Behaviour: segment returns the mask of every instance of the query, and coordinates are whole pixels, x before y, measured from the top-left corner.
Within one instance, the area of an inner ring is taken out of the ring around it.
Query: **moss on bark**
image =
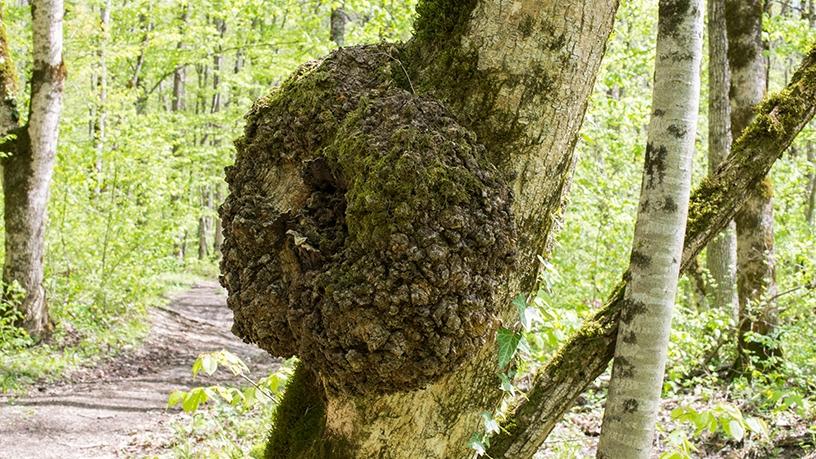
[[[348,457],[342,441],[324,438],[326,404],[322,387],[315,374],[303,365],[299,364],[288,384],[284,397],[275,412],[275,428],[270,433],[264,455],[265,459],[344,459]]]
[[[236,142],[239,157],[226,174],[231,193],[221,210],[225,237],[222,281],[229,292],[228,304],[235,312],[234,333],[279,356],[298,355],[309,368],[315,370],[330,391],[359,394],[396,392],[420,388],[450,372],[481,347],[495,329],[500,302],[495,298],[514,264],[515,234],[511,212],[512,196],[505,175],[492,165],[485,146],[439,101],[398,88],[390,77],[392,48],[378,46],[341,49],[319,62],[306,65],[277,91],[256,104],[248,116],[246,134]]]

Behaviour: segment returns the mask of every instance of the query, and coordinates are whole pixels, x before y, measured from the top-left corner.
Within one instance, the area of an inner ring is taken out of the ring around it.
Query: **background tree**
[[[772,348],[761,342],[762,336],[769,337],[773,335],[777,317],[775,298],[777,291],[775,276],[772,187],[770,179],[767,179],[752,192],[736,219],[737,235],[738,293],[740,305],[739,330],[740,366],[750,362],[749,356],[754,355],[763,360],[776,353]],[[728,35],[728,56],[731,78],[731,127],[735,137],[740,136],[753,118],[753,107],[763,99],[767,88],[767,59],[764,53],[766,49],[762,39],[763,1],[730,1],[726,1],[726,11]]]
[[[62,60],[62,36],[63,4],[61,0],[42,0],[31,3],[33,38],[33,62],[28,122],[17,131],[8,155],[3,162],[3,174],[5,233],[5,258],[2,281],[7,285],[16,283],[26,291],[20,308],[24,316],[22,324],[31,336],[41,337],[49,331],[49,318],[43,282],[45,241],[46,209],[56,153],[65,69]],[[9,85],[8,99],[13,87]],[[8,63],[7,70],[12,70]]]
[[[729,100],[730,74],[727,54],[728,44],[724,0],[709,0],[707,6],[709,58],[708,67],[708,174],[713,175],[720,164],[729,154],[732,141],[730,119],[731,113]],[[738,302],[736,286],[736,228],[734,223],[730,223],[724,231],[707,248],[706,265],[711,274],[714,285],[713,290],[713,301],[715,306],[725,308],[733,312],[734,316],[738,317]]]

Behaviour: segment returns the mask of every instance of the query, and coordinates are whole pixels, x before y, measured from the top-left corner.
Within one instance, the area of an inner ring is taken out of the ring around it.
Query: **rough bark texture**
[[[305,365],[318,372],[328,388],[337,393],[387,393],[419,388],[449,372],[483,344],[496,327],[495,313],[502,299],[497,295],[513,265],[514,232],[510,213],[511,197],[503,175],[487,161],[484,147],[476,142],[473,133],[458,124],[440,103],[392,86],[390,51],[377,46],[340,49],[319,63],[302,69],[273,96],[258,102],[252,110],[244,137],[237,144],[239,154],[227,173],[230,195],[222,208],[226,238],[222,269],[224,282],[230,292],[229,305],[235,312],[235,333],[278,356],[300,355]]]
[[[427,236],[438,239],[442,259],[461,270],[458,280],[437,288],[435,278],[415,280],[432,285],[430,295],[446,295],[447,289],[459,290],[461,280],[475,287],[473,297],[425,307],[426,295],[421,286],[413,291],[396,262],[394,298],[372,300],[371,307],[400,301],[396,314],[410,316],[406,329],[416,330],[412,323],[451,334],[451,354],[457,339],[473,349],[460,365],[443,370],[430,365],[405,383],[405,389],[433,381],[422,389],[379,395],[376,373],[366,382],[349,382],[343,387],[332,386],[345,378],[320,370],[318,387],[325,387],[325,427],[302,439],[303,448],[289,448],[279,443],[286,436],[286,423],[279,424],[267,451],[271,457],[317,457],[334,441],[355,457],[408,457],[445,458],[470,456],[467,441],[480,427],[481,412],[494,410],[500,396],[492,331],[497,319],[511,315],[510,296],[534,285],[538,267],[537,256],[544,252],[571,173],[575,140],[612,22],[616,2],[465,1],[421,1],[415,39],[404,47],[380,47],[380,53],[343,66],[345,73],[362,72],[396,80],[392,83],[366,82],[382,89],[364,101],[322,99],[324,115],[311,120],[312,125],[338,123],[347,135],[330,145],[330,161],[309,164],[307,184],[297,171],[271,170],[267,173],[295,178],[284,194],[285,181],[261,177],[259,183],[278,183],[260,196],[283,196],[274,204],[302,210],[283,241],[272,241],[280,232],[273,227],[284,223],[279,208],[261,206],[256,223],[241,223],[248,229],[267,218],[269,244],[286,247],[297,256],[292,264],[283,257],[281,267],[320,262],[318,241],[331,244],[331,226],[367,236],[374,243],[360,254],[375,262],[360,269],[362,274],[374,273],[381,258],[404,252],[406,256]],[[437,182],[451,204],[440,203],[438,196],[417,204],[419,209],[393,207],[394,213],[384,213],[378,203],[386,188],[373,188],[371,201],[353,192],[350,184],[337,179],[350,176],[388,185],[390,174],[402,174],[419,192]],[[306,365],[353,372],[356,362],[371,363],[378,346],[391,346],[390,352],[399,352],[398,346],[382,343],[378,323],[388,319],[386,310],[364,320],[350,315],[347,324],[372,324],[348,330],[348,334],[365,345],[349,358],[331,364],[335,351],[304,358]],[[496,239],[491,255],[482,255],[481,242],[462,234],[464,247],[433,234],[434,226],[457,228],[460,217],[467,228],[483,216],[498,215],[488,226]],[[489,273],[505,269],[503,239],[508,238],[503,210],[513,188],[512,217],[518,239],[515,245],[521,268],[507,279]],[[285,92],[299,84],[316,86],[290,101],[294,111],[315,105],[308,97],[321,95],[332,85],[314,78],[321,71],[308,67],[281,90]],[[292,154],[323,144],[325,131],[301,128],[294,116],[288,131]],[[277,314],[272,307],[269,314],[237,320],[237,329],[263,336],[273,333],[268,327],[252,327]],[[332,290],[330,301],[347,302],[359,293],[349,287]],[[225,256],[235,218],[230,203],[225,208]],[[399,360],[415,366],[430,356],[426,347],[418,346],[419,354]],[[313,330],[323,326],[291,309],[295,321]],[[391,241],[391,230],[409,225],[417,217],[417,228]],[[395,166],[367,178],[365,170],[379,171],[378,154]],[[340,118],[326,111],[334,103],[352,105]],[[428,256],[412,272],[432,263],[433,244],[422,246]],[[276,129],[252,123],[249,128],[273,136]],[[402,147],[395,143],[400,135],[420,140]],[[380,222],[385,214],[396,221],[367,228],[365,222]],[[427,183],[420,183],[415,167],[429,174]],[[434,352],[446,353],[443,332]],[[410,125],[403,112],[412,113],[419,125]],[[392,162],[401,147],[407,160]],[[322,274],[328,285],[343,280]],[[265,103],[285,103],[272,94]],[[416,295],[418,306],[404,307]],[[359,155],[342,149],[353,144]],[[332,346],[344,346],[339,335]],[[367,292],[360,292],[365,302],[371,302]],[[345,195],[345,211],[337,199]],[[516,174],[512,185],[501,184]],[[345,275],[352,283],[355,270]],[[298,207],[299,200],[313,207]],[[459,215],[455,208],[470,209]],[[341,167],[332,172],[332,161]]]
[[[771,167],[816,113],[816,47],[809,52],[786,90],[769,98],[757,108],[757,117],[735,143],[731,155],[718,169],[716,174],[705,179],[691,196],[681,269],[685,271],[700,252],[734,217],[749,191],[766,176]],[[628,277],[628,272],[623,281],[614,289],[605,306],[572,337],[547,366],[538,371],[533,379],[532,388],[510,414],[502,432],[492,439],[488,454],[494,458],[528,458],[533,456],[563,414],[591,382],[606,369],[613,355],[618,322],[623,305],[624,292]]]
[[[729,154],[732,143],[730,120],[731,113],[729,100],[730,76],[727,56],[728,42],[725,12],[725,0],[709,0],[708,3],[709,85],[708,163],[709,175],[713,175],[719,165]],[[706,264],[714,284],[712,289],[714,306],[731,310],[735,319],[738,314],[738,302],[736,284],[736,225],[732,222],[707,246]]]
[[[772,335],[776,321],[776,305],[772,299],[776,292],[774,265],[772,186],[768,177],[763,182],[757,184],[747,197],[745,205],[736,217],[737,237],[737,283],[739,302],[739,335],[738,342],[740,357],[738,364],[743,366],[750,362],[750,355],[756,355],[761,361],[777,351],[747,338],[749,332],[765,335]],[[763,99],[767,88],[767,60],[763,53],[766,47],[762,41],[762,18],[764,1],[760,0],[726,0],[726,10],[728,41],[728,57],[731,76],[730,102],[731,106],[731,126],[735,137],[739,137],[754,117],[753,107]]]
[[[32,2],[33,32],[33,68],[29,120],[26,128],[15,141],[16,147],[4,161],[5,249],[5,259],[3,279],[6,284],[16,282],[27,292],[20,307],[24,317],[21,325],[33,336],[41,337],[48,331],[49,323],[45,294],[42,283],[44,272],[43,257],[45,245],[44,234],[50,181],[56,154],[58,127],[65,70],[62,61],[62,30],[63,4],[61,0],[40,0]]]
[[[640,200],[629,269],[629,281],[624,293],[624,303],[618,328],[613,366],[597,454],[597,458],[648,458],[651,454],[655,425],[658,414],[682,252],[691,182],[691,171],[699,103],[703,4],[702,0],[660,0],[653,98]]]

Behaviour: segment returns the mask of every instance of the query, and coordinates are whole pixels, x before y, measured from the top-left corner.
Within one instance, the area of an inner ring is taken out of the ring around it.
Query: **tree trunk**
[[[207,258],[209,254],[208,238],[209,230],[209,219],[208,214],[211,202],[209,187],[202,185],[200,193],[200,203],[201,215],[198,222],[198,259],[203,260]]]
[[[18,80],[16,72],[16,67],[13,61],[5,29],[2,6],[0,4],[0,140],[4,137],[11,131],[19,127],[19,114],[17,106],[17,102]]]
[[[483,411],[494,411],[502,395],[496,373],[495,320],[481,311],[473,311],[470,301],[481,302],[509,325],[513,309],[509,299],[520,291],[532,291],[537,277],[539,255],[546,254],[553,224],[573,170],[573,148],[613,19],[616,2],[567,1],[543,5],[534,1],[486,0],[482,1],[425,0],[419,4],[416,38],[404,49],[389,48],[369,54],[357,49],[340,50],[302,80],[290,80],[280,98],[270,100],[277,108],[301,86],[329,71],[328,81],[347,81],[331,77],[332,66],[359,59],[361,70],[349,70],[348,86],[356,85],[351,77],[384,59],[395,81],[393,98],[422,107],[417,116],[439,112],[431,98],[444,101],[443,109],[452,111],[444,123],[462,123],[424,145],[425,149],[446,147],[445,137],[468,129],[483,147],[458,139],[485,158],[467,162],[469,168],[487,167],[516,178],[506,185],[513,189],[512,221],[515,225],[517,270],[507,279],[491,285],[491,295],[469,299],[451,305],[444,326],[477,334],[451,367],[429,366],[409,375],[405,388],[366,385],[383,367],[368,373],[354,372],[354,362],[361,358],[376,359],[375,342],[344,352],[333,366],[321,369],[321,355],[304,355],[316,348],[304,347],[312,332],[299,334],[298,351],[305,365],[296,376],[319,392],[299,401],[295,390],[284,397],[267,453],[272,457],[316,457],[340,452],[356,457],[456,458],[469,456],[468,439],[479,429]],[[298,192],[323,187],[328,190],[357,185],[349,181],[332,184],[319,160],[308,173],[310,183],[280,167],[264,168],[265,174],[243,182],[245,174],[256,174],[241,151],[256,152],[255,135],[271,131],[267,128],[256,130],[257,123],[279,123],[281,118],[260,120],[266,109],[261,101],[252,112],[235,167],[228,172],[231,194],[222,209],[225,237],[223,268],[239,335],[269,347],[287,345],[269,333],[286,333],[270,326],[279,320],[247,303],[267,301],[274,292],[253,294],[251,288],[276,288],[269,284],[254,286],[254,272],[262,279],[281,265],[243,259],[256,253],[251,244],[286,240],[298,265],[307,266],[322,248],[293,229],[285,230],[280,239],[244,239],[254,231],[252,212],[261,219],[286,212],[287,207],[304,205]],[[345,83],[338,98],[319,99],[334,117],[297,118],[302,122],[320,118],[331,125],[336,116],[345,117],[349,110],[364,116],[355,106],[361,98],[345,92]],[[265,196],[280,197],[245,215],[241,209],[259,194],[250,193],[253,186],[267,187]],[[316,136],[292,140],[292,148],[313,142],[308,152],[319,151],[329,133],[311,124]],[[422,353],[444,352],[444,340],[428,336],[440,349],[422,348],[422,334],[404,341]],[[476,281],[467,271],[499,268],[475,259],[454,277]],[[407,322],[436,321],[429,310],[419,306]],[[335,369],[360,374],[341,387],[332,373]],[[366,200],[349,202],[349,223],[354,228],[353,211]],[[245,261],[270,271],[238,271]],[[366,95],[373,104],[388,104],[392,99]],[[362,323],[356,333],[379,333]],[[478,218],[479,211],[450,218]],[[455,310],[471,310],[473,315],[457,317]],[[393,352],[400,352],[399,341],[392,333],[393,345]],[[396,314],[412,311],[411,306],[396,307]],[[496,194],[505,188],[497,185],[484,190]],[[370,122],[393,122],[385,115]],[[365,257],[381,255],[373,246]],[[325,349],[325,358],[336,358],[333,350]],[[274,131],[285,137],[292,127]],[[412,293],[425,302],[421,288]],[[257,145],[278,140],[259,138]],[[347,99],[350,106],[331,106]],[[350,166],[346,173],[363,173]],[[403,168],[406,175],[416,170],[411,167]],[[438,288],[457,288],[458,282]],[[375,187],[371,193],[388,192]],[[354,124],[357,115],[346,120]]]
[[[20,307],[23,314],[22,326],[34,337],[43,337],[50,328],[45,292],[43,287],[46,211],[50,182],[56,155],[58,128],[65,71],[62,59],[62,34],[63,2],[59,0],[35,0],[32,4],[33,67],[29,119],[25,130],[16,139],[16,150],[4,162],[5,247],[4,284],[16,282],[25,290],[26,294]]]
[[[773,333],[776,322],[776,306],[773,297],[776,291],[774,267],[772,185],[767,177],[751,191],[741,211],[736,217],[737,237],[737,283],[739,302],[739,318],[738,345],[740,358],[737,366],[744,366],[749,363],[751,353],[762,361],[778,351],[747,338],[751,331],[768,337]],[[762,0],[726,0],[726,9],[728,40],[728,57],[731,76],[731,126],[735,137],[739,137],[754,117],[753,107],[763,99],[767,88],[767,61],[763,54],[765,47],[761,38],[763,6]]]
[[[221,257],[221,248],[223,244],[223,236],[221,219],[216,218],[214,223],[213,238],[213,252],[216,257]],[[223,197],[222,187],[221,183],[216,185],[215,197],[215,201],[216,205],[220,205],[222,201]]]
[[[708,161],[709,175],[715,174],[718,166],[729,154],[732,142],[730,119],[731,114],[729,100],[730,75],[727,57],[727,49],[728,43],[725,12],[725,0],[708,0],[709,90]],[[733,222],[707,246],[706,264],[714,284],[713,289],[713,303],[716,307],[725,308],[732,311],[735,319],[738,315],[738,302],[736,286],[736,228]]]
[[[624,304],[618,329],[613,367],[597,454],[597,458],[648,458],[651,454],[656,421],[659,409],[671,327],[671,320],[680,268],[690,192],[692,162],[699,104],[703,1],[661,0],[659,4],[658,27],[651,122],[649,128],[641,194],[629,269],[629,281],[624,294]]]
[[[94,134],[94,145],[96,153],[95,169],[96,177],[96,181],[95,192],[97,195],[101,193],[103,181],[103,164],[105,145],[107,117],[107,73],[106,48],[109,46],[111,6],[111,0],[106,0],[100,14],[100,36],[97,51],[97,55],[99,67],[99,72],[96,83],[97,99],[96,113]]]
[[[343,7],[342,6],[332,10],[330,21],[330,39],[339,47],[344,46],[345,38],[345,28],[348,21],[348,17]]]
[[[733,219],[749,191],[766,176],[771,167],[816,113],[816,48],[812,48],[786,90],[771,97],[757,108],[757,117],[736,142],[728,159],[722,163],[714,176],[706,178],[691,196],[681,269],[686,270],[704,247]],[[628,272],[623,281],[614,288],[604,308],[599,311],[567,342],[550,362],[533,376],[530,390],[508,416],[509,420],[498,435],[491,439],[488,455],[494,458],[532,458],[558,421],[590,383],[606,370],[614,352],[618,322],[624,303],[623,299],[628,277]]]
[[[814,211],[816,208],[816,146],[811,144],[807,146],[807,156],[808,162],[811,168],[811,171],[808,175],[808,187],[806,209],[805,216],[806,222],[812,226],[816,225],[816,221],[814,218]]]

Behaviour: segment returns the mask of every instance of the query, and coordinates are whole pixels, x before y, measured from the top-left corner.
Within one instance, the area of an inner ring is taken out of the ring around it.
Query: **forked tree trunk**
[[[512,212],[517,236],[516,251],[517,270],[499,285],[492,285],[495,295],[489,306],[510,327],[514,321],[510,299],[517,293],[534,289],[541,254],[545,253],[573,168],[573,148],[611,27],[617,1],[577,1],[554,2],[495,0],[426,0],[419,3],[415,38],[403,49],[391,48],[374,54],[389,63],[390,73],[404,92],[399,94],[423,105],[434,99],[443,101],[457,121],[476,134],[474,139],[485,148],[488,161],[503,174],[514,174]],[[299,399],[300,390],[293,390],[284,397],[267,452],[270,457],[316,457],[343,454],[354,457],[457,458],[471,455],[468,439],[481,428],[482,413],[493,411],[502,395],[497,374],[495,323],[482,313],[465,318],[470,331],[483,330],[476,350],[465,354],[456,367],[426,369],[444,372],[426,386],[414,391],[377,388],[355,390],[337,386],[327,374],[314,375],[315,364],[302,356],[306,367],[299,369],[295,379],[315,392]],[[234,270],[240,267],[238,247],[256,240],[243,240],[243,229],[250,215],[232,213],[251,196],[235,194],[248,184],[234,181],[244,172],[241,149],[251,148],[254,136],[270,130],[255,131],[255,120],[247,129],[247,136],[239,144],[239,162],[231,173],[231,195],[224,207],[224,280],[231,292],[230,304],[236,312],[236,332],[251,340],[264,341],[272,331],[265,323],[269,313],[241,301],[254,302],[246,284],[253,281]],[[262,212],[283,213],[291,205],[302,203],[296,194],[302,187],[294,177],[283,190],[274,176],[290,177],[286,170],[272,168],[265,173],[273,182],[258,176],[268,195],[281,197]],[[312,240],[293,231],[296,252],[303,256],[313,252]],[[365,51],[339,51],[334,60],[342,61]],[[447,144],[443,134],[426,148]],[[363,385],[372,374],[360,373],[359,381],[348,382]],[[474,259],[466,269],[481,269],[484,264]],[[263,117],[264,103],[257,105],[255,115]],[[356,354],[345,354],[349,362],[367,350],[362,349]],[[316,140],[307,135],[292,146]],[[459,319],[453,317],[447,325],[456,329]],[[284,89],[296,86],[303,79],[290,82]],[[470,308],[467,301],[452,308]],[[425,114],[436,110],[425,105]]]
[[[771,167],[816,113],[816,48],[812,48],[787,88],[757,107],[757,117],[734,144],[731,155],[720,166],[715,175],[704,180],[691,196],[681,269],[686,271],[704,247],[732,220],[748,194],[767,174]],[[488,453],[491,458],[532,458],[560,418],[591,382],[606,370],[614,352],[619,317],[624,306],[624,294],[629,273],[621,283],[614,288],[604,308],[596,313],[561,349],[548,365],[536,372],[525,398],[513,409],[499,434],[492,439]]]
[[[597,458],[612,459],[650,458],[661,395],[673,311],[682,256],[691,180],[692,161],[699,104],[703,1],[661,0],[659,6],[652,114],[649,128],[640,200],[629,269],[629,281],[624,294],[624,304],[618,329],[613,367],[597,453]]]
[[[727,57],[728,38],[726,29],[725,0],[708,0],[709,81],[708,161],[709,175],[713,175],[719,165],[729,154],[732,142],[730,123],[731,114],[729,101],[730,75]],[[733,222],[707,246],[706,264],[714,284],[712,289],[714,306],[729,310],[734,318],[738,318],[738,303],[736,285],[736,228]]]
[[[45,293],[43,286],[46,212],[50,182],[56,155],[58,127],[65,71],[62,59],[62,36],[63,2],[59,0],[36,0],[32,2],[33,46],[33,71],[31,81],[31,99],[28,123],[24,131],[18,131],[14,152],[4,160],[5,256],[3,280],[6,285],[16,281],[26,292],[20,308],[23,314],[22,326],[34,337],[40,337],[48,333],[49,323]]]
[[[737,237],[737,283],[739,302],[739,328],[738,332],[739,366],[748,365],[752,354],[762,361],[775,354],[778,350],[751,339],[749,333],[767,336],[773,335],[777,320],[776,302],[772,299],[776,293],[773,239],[773,219],[772,184],[767,177],[763,182],[758,184],[747,197],[745,205],[736,217]],[[726,17],[728,33],[728,56],[731,75],[731,125],[734,136],[738,138],[754,117],[753,107],[763,99],[767,88],[767,61],[764,55],[765,47],[762,41],[762,26],[763,0],[726,0]]]

